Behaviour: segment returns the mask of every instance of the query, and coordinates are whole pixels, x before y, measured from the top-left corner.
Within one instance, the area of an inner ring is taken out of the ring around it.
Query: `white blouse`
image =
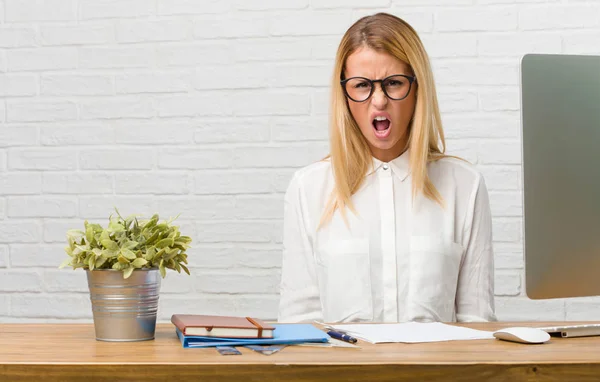
[[[408,151],[387,164],[373,158],[374,171],[368,174],[364,183],[352,199],[358,215],[347,209],[348,226],[336,210],[330,223],[316,230],[334,184],[330,162],[326,159],[296,171],[285,195],[282,275],[280,297],[279,322],[313,321],[336,322],[370,321],[379,322],[429,321],[495,321],[492,234],[491,215],[486,187],[482,175],[471,165],[455,158],[445,158],[428,165],[428,175],[444,199],[445,207],[420,195],[413,202]]]

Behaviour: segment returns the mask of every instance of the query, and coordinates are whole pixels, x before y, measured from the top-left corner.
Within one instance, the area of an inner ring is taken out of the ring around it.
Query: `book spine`
[[[173,324],[181,331],[183,335],[186,335],[185,330],[185,326],[176,315],[172,315],[171,320],[172,324]]]

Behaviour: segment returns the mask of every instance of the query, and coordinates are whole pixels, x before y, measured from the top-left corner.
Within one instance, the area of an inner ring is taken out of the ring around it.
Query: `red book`
[[[171,321],[184,335],[193,336],[203,336],[233,338],[273,338],[273,332],[275,328],[259,319],[248,317],[224,316],[196,315],[184,314],[172,314]]]

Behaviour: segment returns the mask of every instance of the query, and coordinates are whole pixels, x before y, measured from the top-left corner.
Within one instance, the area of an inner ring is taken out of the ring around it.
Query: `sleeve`
[[[296,174],[287,189],[284,200],[283,256],[282,261],[280,292],[280,300],[278,316],[278,322],[308,322],[314,320],[322,321],[323,317],[316,272],[316,266],[312,246],[307,233],[305,201],[301,192],[298,178]]]
[[[495,321],[494,284],[494,258],[492,240],[492,221],[488,194],[484,179],[481,175],[470,198],[469,209],[464,227],[464,239],[467,243],[459,273],[456,300],[456,319],[460,322]]]

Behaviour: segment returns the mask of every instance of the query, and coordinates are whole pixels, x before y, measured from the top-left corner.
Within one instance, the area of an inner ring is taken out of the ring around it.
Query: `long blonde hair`
[[[417,89],[415,109],[408,133],[410,171],[412,179],[412,198],[421,193],[443,206],[442,197],[429,178],[427,172],[427,163],[445,157],[445,142],[434,81],[429,59],[422,43],[415,30],[408,23],[397,17],[383,12],[361,18],[349,28],[342,38],[337,51],[331,87],[330,114],[330,159],[335,181],[335,185],[319,224],[319,228],[329,221],[338,208],[346,221],[345,207],[356,213],[351,198],[361,186],[373,162],[370,149],[351,113],[340,82],[343,78],[346,61],[351,54],[361,47],[366,47],[388,54],[409,65],[417,79]]]

